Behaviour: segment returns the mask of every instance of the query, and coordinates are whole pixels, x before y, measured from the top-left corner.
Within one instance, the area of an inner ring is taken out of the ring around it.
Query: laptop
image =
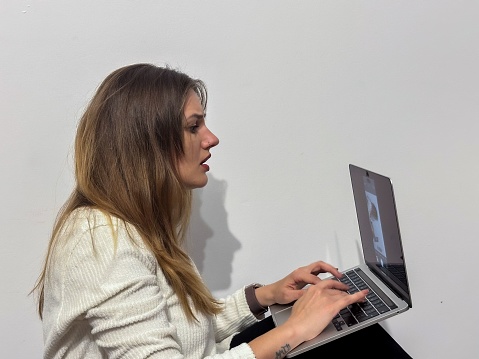
[[[349,169],[363,253],[363,259],[360,264],[347,270],[342,271],[343,276],[340,280],[350,287],[350,293],[367,288],[369,292],[365,303],[357,303],[341,310],[327,327],[315,338],[303,343],[291,351],[286,357],[292,357],[322,345],[406,311],[412,307],[411,295],[409,288],[404,255],[401,239],[392,184],[390,178],[354,165],[350,164]],[[293,303],[286,305],[275,304],[269,308],[274,322],[278,326],[285,322],[289,317]],[[337,280],[333,276],[324,280]]]

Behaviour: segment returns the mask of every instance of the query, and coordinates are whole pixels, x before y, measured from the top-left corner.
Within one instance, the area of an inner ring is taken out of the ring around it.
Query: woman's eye
[[[191,133],[197,133],[199,126],[197,125],[192,125],[194,126],[190,126],[189,129]]]

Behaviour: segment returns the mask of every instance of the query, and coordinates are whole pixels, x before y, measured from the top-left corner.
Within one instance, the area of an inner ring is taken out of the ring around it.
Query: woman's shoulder
[[[117,217],[103,210],[97,208],[89,207],[81,207],[74,210],[70,213],[66,219],[66,223],[74,224],[81,227],[86,227],[89,229],[103,226],[110,225],[118,226],[120,219]]]
[[[58,245],[70,252],[82,249],[82,251],[89,250],[96,252],[99,248],[103,252],[132,251],[148,253],[143,241],[134,226],[123,220],[100,209],[83,207],[75,210],[67,217],[61,229],[58,234]]]
[[[81,207],[71,212],[66,218],[62,228],[62,232],[71,231],[78,233],[88,232],[93,233],[107,229],[110,229],[116,232],[122,232],[126,231],[133,237],[140,237],[135,227],[129,223],[119,218],[114,215],[100,209],[87,207]]]

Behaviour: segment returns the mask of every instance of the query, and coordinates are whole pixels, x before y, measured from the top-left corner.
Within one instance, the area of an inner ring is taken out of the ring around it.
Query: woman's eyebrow
[[[196,120],[194,121],[204,120],[206,118],[206,114],[202,113],[197,113],[189,116],[186,120],[189,121]]]

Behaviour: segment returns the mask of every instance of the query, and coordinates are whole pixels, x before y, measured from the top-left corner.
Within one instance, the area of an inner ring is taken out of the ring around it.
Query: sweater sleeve
[[[176,330],[169,322],[165,308],[166,302],[161,289],[157,284],[155,258],[148,251],[126,241],[130,240],[121,235],[118,236],[116,246],[112,238],[112,232],[109,225],[93,228],[94,240],[89,230],[78,240],[75,248],[71,251],[67,262],[62,290],[64,303],[75,303],[68,307],[64,307],[62,315],[74,317],[75,313],[83,313],[91,328],[91,334],[97,346],[111,358],[183,358],[176,337]]]
[[[258,321],[258,320],[251,312],[246,300],[244,287],[222,300],[225,309],[215,318],[215,323],[216,341],[220,343],[225,340],[228,340],[228,347],[232,335],[250,326]]]

